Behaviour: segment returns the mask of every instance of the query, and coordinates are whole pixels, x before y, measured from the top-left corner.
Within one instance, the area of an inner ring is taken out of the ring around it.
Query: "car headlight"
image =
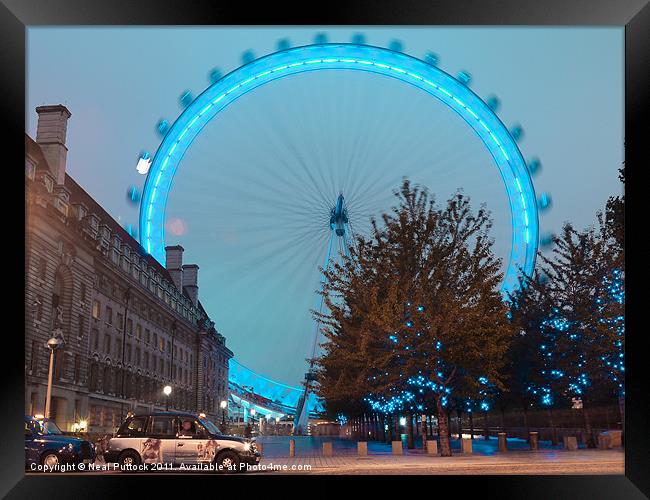
[[[69,450],[69,451],[73,451],[74,449],[74,447],[72,443],[69,443],[67,446]]]
[[[251,450],[251,444],[249,443],[244,443],[244,451],[248,451],[247,452]]]

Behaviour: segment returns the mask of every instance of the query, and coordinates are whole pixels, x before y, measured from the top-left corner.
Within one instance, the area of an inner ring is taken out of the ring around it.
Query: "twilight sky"
[[[297,384],[303,375],[314,335],[309,310],[318,306],[315,292],[327,250],[329,207],[341,192],[347,198],[354,231],[364,234],[370,216],[392,207],[392,192],[404,175],[429,189],[442,202],[459,187],[471,197],[474,208],[484,202],[494,215],[495,254],[507,260],[510,246],[509,206],[501,178],[486,150],[460,118],[431,97],[396,80],[359,72],[321,71],[286,78],[264,86],[240,98],[207,126],[184,158],[168,198],[166,244],[183,244],[186,263],[199,263],[200,298],[240,362],[283,383]],[[294,46],[311,43],[316,32],[326,33],[331,42],[350,41],[352,33],[364,32],[368,43],[385,47],[393,39],[401,39],[406,53],[420,57],[431,50],[440,56],[440,67],[452,75],[464,69],[473,75],[472,90],[484,98],[496,93],[502,103],[498,113],[505,125],[522,124],[525,135],[519,145],[525,158],[540,157],[543,170],[534,180],[536,192],[551,192],[554,208],[540,217],[541,231],[558,231],[565,220],[582,227],[594,223],[608,196],[622,192],[616,173],[623,160],[623,28],[202,28],[74,28],[28,28],[27,133],[36,137],[36,105],[64,103],[72,113],[68,130],[68,172],[120,222],[137,224],[138,208],[127,203],[127,186],[142,187],[145,179],[134,170],[140,151],[155,152],[160,140],[154,128],[161,117],[171,122],[180,114],[178,98],[186,89],[197,95],[207,87],[209,71],[216,66],[226,73],[241,65],[241,53],[251,48],[257,57],[275,50],[277,39],[288,38]]]

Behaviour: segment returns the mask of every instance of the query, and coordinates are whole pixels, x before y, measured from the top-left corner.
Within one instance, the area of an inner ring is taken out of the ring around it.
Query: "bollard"
[[[392,441],[392,454],[397,455],[402,455],[403,453],[402,446],[402,442],[401,440],[399,441]]]
[[[358,442],[358,446],[357,448],[359,457],[360,456],[367,456],[368,454],[368,443],[365,441],[360,441],[362,442]]]
[[[462,438],[461,441],[461,449],[462,453],[467,454],[472,454],[472,440],[467,438]]]
[[[323,455],[326,456],[331,456],[333,455],[332,442],[324,442],[323,445]]]
[[[604,434],[610,437],[610,447],[621,447],[622,445],[622,431],[620,430],[609,430],[603,433]]]
[[[530,432],[529,435],[530,442],[530,446],[531,450],[538,450],[539,448],[538,436],[538,432]]]
[[[611,438],[608,434],[600,433],[602,434],[598,434],[597,441],[598,439],[598,448],[601,449],[608,449],[612,448],[611,442]]]
[[[504,432],[499,432],[498,435],[498,451],[503,452],[507,451],[507,444],[506,433]]]
[[[291,439],[289,442],[289,456],[291,457],[295,457],[295,440]]]
[[[577,450],[577,438],[574,436],[563,436],[563,438],[564,446],[565,450],[572,451]]]
[[[427,454],[432,455],[436,455],[438,454],[437,445],[437,441],[435,440],[427,440],[426,442],[426,446]]]

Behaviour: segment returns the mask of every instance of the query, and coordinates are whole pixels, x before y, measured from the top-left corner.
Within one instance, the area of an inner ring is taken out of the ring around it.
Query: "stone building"
[[[64,339],[64,346],[54,351],[53,380],[50,416],[66,431],[85,427],[89,432],[111,432],[128,412],[169,408],[203,412],[216,421],[221,417],[219,403],[228,397],[228,361],[233,356],[199,300],[198,265],[183,263],[183,247],[167,247],[165,267],[146,253],[136,240],[66,173],[66,130],[70,112],[62,105],[36,107],[39,116],[36,141],[26,135],[25,173],[26,178],[25,341],[25,412],[32,415],[44,414],[50,355],[47,339],[58,336]],[[165,385],[173,387],[168,402],[162,390]]]

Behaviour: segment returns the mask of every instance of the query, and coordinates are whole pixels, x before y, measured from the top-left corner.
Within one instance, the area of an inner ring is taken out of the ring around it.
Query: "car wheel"
[[[217,456],[216,463],[219,468],[219,471],[227,473],[233,473],[239,471],[240,458],[237,454],[231,451],[225,451]]]
[[[136,451],[132,450],[127,450],[120,454],[118,460],[119,465],[122,470],[128,470],[129,467],[134,467],[139,465],[141,460],[139,455]]]
[[[60,458],[57,452],[51,451],[47,451],[42,454],[40,461],[41,465],[45,465],[49,467],[54,467],[60,464]]]

